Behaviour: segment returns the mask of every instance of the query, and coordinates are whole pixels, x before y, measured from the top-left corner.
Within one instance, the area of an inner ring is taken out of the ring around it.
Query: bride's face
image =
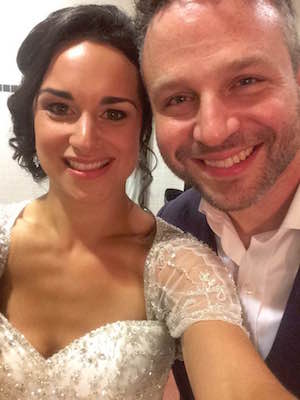
[[[91,196],[101,196],[105,193],[125,190],[126,180],[137,164],[142,118],[141,104],[138,91],[138,72],[135,66],[118,50],[109,46],[90,41],[81,41],[70,44],[57,53],[50,64],[36,98],[34,109],[34,123],[37,153],[42,167],[49,177],[50,189],[59,191],[77,198],[85,198]]]

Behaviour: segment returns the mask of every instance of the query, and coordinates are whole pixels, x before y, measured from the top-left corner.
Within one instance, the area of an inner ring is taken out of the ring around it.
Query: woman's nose
[[[70,145],[79,151],[84,152],[88,152],[94,148],[99,140],[99,136],[98,127],[96,122],[91,115],[87,114],[82,114],[73,126],[73,129],[70,136],[69,141]]]

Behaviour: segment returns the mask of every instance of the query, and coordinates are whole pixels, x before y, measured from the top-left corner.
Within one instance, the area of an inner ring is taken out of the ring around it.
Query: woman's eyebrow
[[[63,99],[73,100],[73,97],[69,92],[56,89],[52,88],[44,88],[40,90],[39,89],[38,95],[42,94],[43,93],[49,93],[59,97],[65,98]]]
[[[137,109],[137,106],[134,101],[128,98],[112,96],[106,96],[101,99],[100,104],[103,105],[115,104],[118,103],[127,102],[131,104]],[[42,94],[43,93],[49,93],[62,98],[69,100],[73,100],[73,96],[69,92],[56,89],[52,88],[44,88],[39,91],[38,95]]]
[[[101,105],[105,105],[114,104],[118,103],[127,102],[131,104],[137,109],[137,106],[134,101],[128,98],[120,97],[110,96],[106,96],[102,98],[100,102]]]

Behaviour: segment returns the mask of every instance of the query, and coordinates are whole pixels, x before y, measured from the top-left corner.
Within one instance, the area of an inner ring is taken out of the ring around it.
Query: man
[[[300,191],[299,187],[300,165],[300,54],[293,8],[290,0],[174,0],[164,1],[138,0],[137,5],[137,19],[141,35],[141,52],[142,70],[154,113],[158,143],[166,163],[179,176],[195,187],[165,206],[160,213],[163,218],[204,240],[215,249],[230,269],[237,284],[247,327],[254,345],[278,379],[293,393],[300,397],[300,227]],[[184,379],[182,367],[177,365],[173,370],[183,398],[192,398],[191,390]]]

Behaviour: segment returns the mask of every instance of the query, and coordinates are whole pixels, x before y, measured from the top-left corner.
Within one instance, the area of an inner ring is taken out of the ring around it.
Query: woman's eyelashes
[[[46,104],[42,106],[48,113],[51,117],[61,119],[66,118],[70,118],[74,117],[78,114],[79,117],[81,111],[78,111],[69,105],[65,103],[61,102],[52,102]],[[99,118],[116,122],[125,119],[127,116],[127,112],[119,109],[108,109],[97,113],[98,117]]]
[[[46,104],[46,107],[45,107],[49,114],[54,116],[57,117],[61,117],[70,116],[74,114],[70,106],[67,104],[60,102],[54,102]]]
[[[125,119],[127,115],[127,113],[121,110],[115,109],[109,109],[102,113],[101,117],[105,119],[107,119],[113,121],[119,121]]]

